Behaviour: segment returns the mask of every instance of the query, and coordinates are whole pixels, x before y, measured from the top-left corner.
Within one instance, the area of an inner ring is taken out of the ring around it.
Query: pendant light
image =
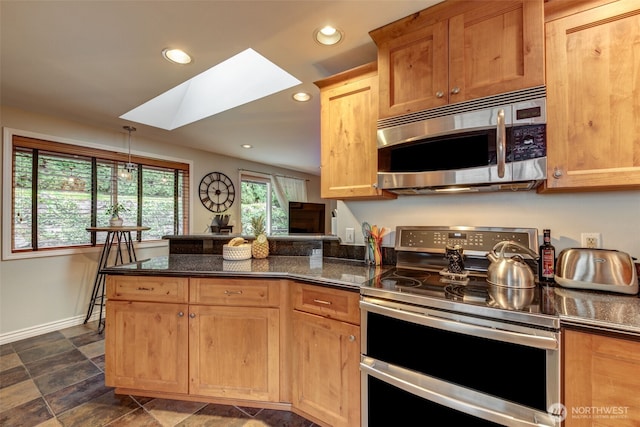
[[[128,181],[131,181],[133,177],[133,173],[137,168],[135,164],[131,162],[131,132],[136,132],[136,127],[126,125],[122,128],[128,131],[128,161],[119,175],[122,178]]]

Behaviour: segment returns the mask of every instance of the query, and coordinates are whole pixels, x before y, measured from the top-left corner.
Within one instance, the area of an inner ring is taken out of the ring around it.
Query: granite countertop
[[[118,274],[190,276],[223,276],[282,277],[359,290],[360,285],[386,270],[384,266],[367,266],[361,261],[321,257],[323,255],[311,256],[270,256],[264,259],[251,259],[239,261],[226,261],[221,255],[179,254],[172,254],[168,256],[162,256],[139,261],[134,263],[104,268],[102,272],[110,274]]]
[[[366,266],[362,261],[323,257],[322,255],[302,256],[270,256],[264,259],[252,259],[241,261],[228,261],[223,259],[221,255],[183,254],[173,254],[139,261],[134,263],[104,268],[101,272],[111,274],[181,276],[266,277],[281,277],[357,290],[365,283],[394,266]],[[640,298],[636,295],[628,295],[562,288],[558,286],[553,288],[555,295],[555,308],[563,326],[576,326],[640,336]]]

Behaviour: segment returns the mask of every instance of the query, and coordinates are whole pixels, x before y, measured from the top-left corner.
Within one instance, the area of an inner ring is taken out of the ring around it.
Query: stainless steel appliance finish
[[[627,294],[637,294],[639,290],[638,278],[633,259],[630,255],[622,251],[601,249],[575,248],[568,248],[560,252],[557,259],[555,281],[561,286],[571,288],[599,290]]]
[[[546,91],[544,86],[506,94],[479,99],[378,121],[378,146],[379,156],[378,187],[400,194],[426,194],[443,191],[478,191],[529,190],[538,186],[546,177]],[[437,159],[436,164],[430,159]]]
[[[560,418],[548,412],[552,404],[560,402],[560,342],[559,319],[553,306],[553,289],[542,287],[512,290],[517,294],[497,294],[486,281],[487,253],[500,241],[513,239],[534,252],[538,247],[537,230],[524,228],[465,227],[397,227],[395,248],[398,261],[395,268],[361,287],[361,315],[362,351],[361,363],[362,397],[362,426],[413,425],[463,425],[560,426]],[[464,247],[464,272],[449,273],[445,248],[454,245]]]

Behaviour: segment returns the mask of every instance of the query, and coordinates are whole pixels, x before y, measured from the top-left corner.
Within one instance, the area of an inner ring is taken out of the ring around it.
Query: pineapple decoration
[[[269,254],[269,244],[265,232],[265,219],[263,213],[255,216],[251,219],[251,223],[253,230],[254,234],[256,238],[252,243],[252,256],[257,259],[266,258]]]

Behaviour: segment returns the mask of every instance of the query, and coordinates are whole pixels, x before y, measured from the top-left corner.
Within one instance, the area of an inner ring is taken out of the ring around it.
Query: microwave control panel
[[[546,124],[536,124],[538,125],[520,126],[511,128],[511,161],[520,161],[538,158],[546,156]]]

